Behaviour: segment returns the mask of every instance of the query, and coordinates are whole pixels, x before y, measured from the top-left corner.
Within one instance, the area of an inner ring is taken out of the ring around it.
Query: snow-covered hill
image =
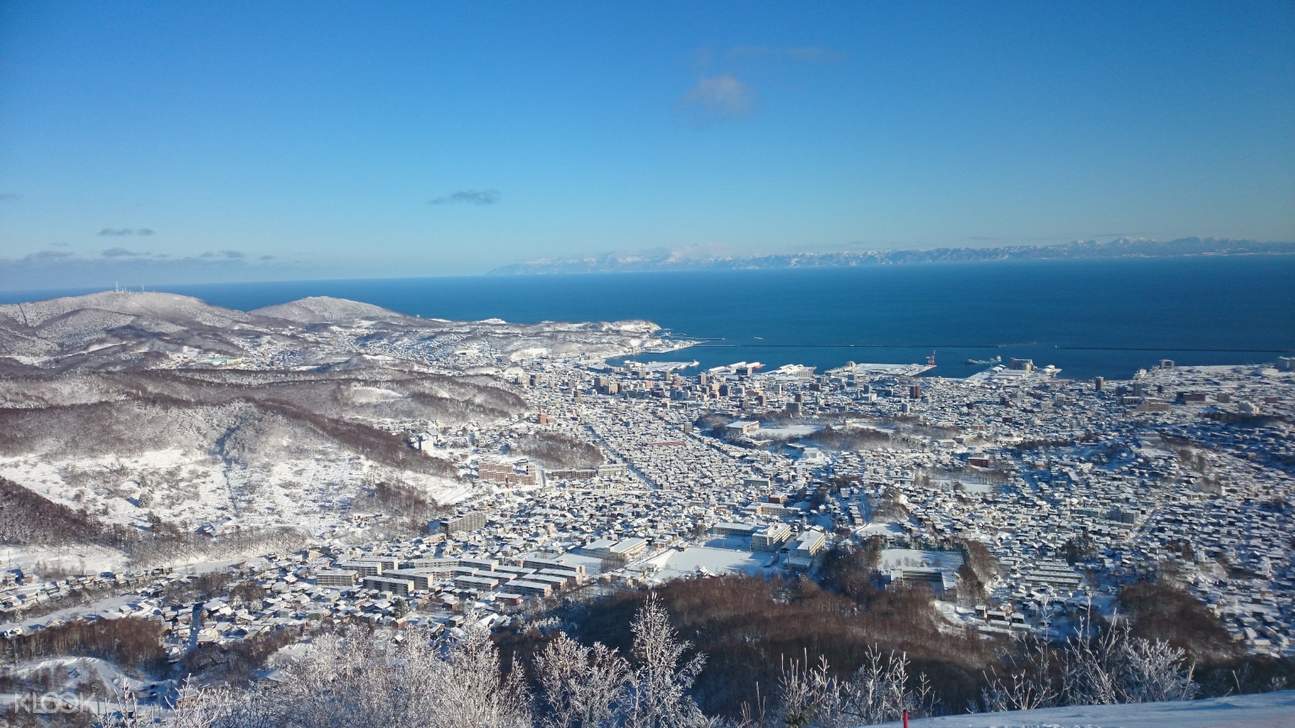
[[[21,373],[30,368],[59,371],[164,369],[211,366],[247,369],[290,368],[335,368],[359,355],[393,357],[425,363],[441,363],[460,370],[492,363],[499,354],[513,361],[562,356],[601,358],[663,348],[656,323],[640,321],[596,323],[546,322],[519,324],[496,320],[461,322],[407,316],[372,304],[330,297],[311,297],[246,312],[213,306],[195,298],[168,293],[110,292],[0,306],[0,371]]]
[[[282,304],[274,305],[257,309],[251,312],[255,315],[292,321],[299,323],[325,323],[371,319],[395,318],[402,315],[387,309],[370,304],[327,296],[313,296]]]

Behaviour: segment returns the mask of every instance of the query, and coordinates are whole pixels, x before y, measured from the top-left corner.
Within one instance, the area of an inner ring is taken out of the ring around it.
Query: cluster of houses
[[[1184,542],[1194,545],[1192,563],[1172,568],[1250,649],[1287,654],[1294,615],[1283,597],[1291,593],[1292,565],[1283,530],[1292,526],[1291,504],[1295,486],[1289,466],[1295,454],[1295,378],[1273,366],[1184,367],[1165,361],[1125,382],[1063,380],[1025,363],[1003,368],[1013,374],[964,380],[922,379],[917,387],[909,371],[841,369],[822,375],[797,367],[761,375],[749,366],[685,378],[668,369],[630,369],[599,373],[592,383],[576,374],[535,395],[556,412],[575,395],[571,415],[658,490],[675,491],[722,485],[748,504],[770,500],[777,490],[811,490],[828,478],[848,478],[860,484],[866,497],[830,499],[789,519],[864,536],[881,534],[891,543],[949,546],[967,538],[985,543],[1002,564],[990,600],[1034,626],[1048,622],[1048,615],[1115,592],[1130,580],[1161,577],[1168,561],[1182,562]],[[827,462],[807,462],[806,451],[768,448],[760,418],[793,410],[805,421],[833,421],[837,426],[902,421],[888,442],[861,452],[834,451]],[[716,412],[730,417],[725,441],[704,436],[689,424]],[[894,501],[903,514],[878,531],[867,504]],[[733,502],[717,512],[711,499],[710,519],[743,520]],[[748,490],[766,474],[771,485],[764,494]],[[779,516],[773,503],[758,509],[759,516]]]
[[[99,596],[150,588],[165,582],[172,569],[166,568],[69,576],[50,580],[41,579],[18,568],[0,572],[0,624],[22,622],[24,615],[49,609],[61,608]]]
[[[465,591],[477,594],[489,594],[494,601],[515,605],[530,597],[545,597],[585,582],[589,577],[583,564],[536,557],[518,559],[510,564],[491,559],[453,558],[417,558],[405,560],[379,557],[339,561],[333,569],[320,571],[315,574],[316,584],[346,588],[358,586],[403,597],[420,592]]]

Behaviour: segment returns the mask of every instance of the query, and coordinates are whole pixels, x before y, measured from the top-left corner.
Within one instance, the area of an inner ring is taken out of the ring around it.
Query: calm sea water
[[[792,362],[830,368],[848,362],[918,362],[934,351],[940,376],[964,376],[984,367],[965,363],[967,359],[1029,357],[1039,364],[1056,364],[1068,377],[1123,377],[1164,357],[1191,364],[1257,363],[1295,350],[1295,256],[1152,260],[924,265],[825,270],[586,275],[554,277],[473,277],[169,286],[159,288],[201,297],[212,304],[246,310],[310,295],[330,295],[369,302],[409,314],[456,319],[502,318],[511,321],[649,319],[684,337],[706,339],[704,345],[650,359],[697,360],[704,366],[757,360],[771,367]],[[8,300],[31,299],[33,295],[4,294]]]

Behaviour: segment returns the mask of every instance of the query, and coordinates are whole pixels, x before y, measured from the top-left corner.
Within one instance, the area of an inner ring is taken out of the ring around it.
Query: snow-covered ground
[[[757,573],[767,568],[772,558],[771,554],[764,554],[727,548],[719,548],[704,546],[694,546],[681,551],[670,549],[647,563],[658,569],[655,576],[663,581],[697,574],[699,571],[714,575],[729,573]]]
[[[466,499],[471,490],[465,482],[414,472],[402,472],[336,448],[321,448],[311,453],[312,457],[290,457],[248,465],[225,462],[205,454],[170,447],[129,456],[72,457],[57,459],[44,455],[0,458],[0,475],[19,482],[44,497],[75,509],[83,508],[100,522],[127,525],[144,525],[154,516],[189,532],[208,524],[218,533],[235,528],[291,527],[314,535],[343,522],[353,500],[361,493],[365,480],[395,477],[439,503],[450,504]],[[67,555],[74,561],[80,558],[76,553]]]
[[[375,386],[353,385],[348,393],[351,399],[356,403],[365,404],[394,401],[403,397],[402,393],[389,389]]]
[[[1295,725],[1295,691],[1285,691],[1192,701],[1096,706],[1077,706],[1026,711],[958,715],[909,721],[913,728],[1177,728],[1289,728]],[[897,728],[901,723],[888,723],[885,728]]]
[[[32,687],[39,687],[46,693],[65,697],[79,695],[86,701],[86,707],[94,708],[96,696],[102,706],[111,709],[111,704],[104,705],[104,699],[112,700],[126,686],[137,694],[145,695],[151,682],[129,674],[111,662],[93,657],[54,657],[23,661],[6,667],[6,677],[13,682],[33,681]],[[11,706],[20,701],[29,700],[38,693],[26,692],[0,694],[0,705]]]
[[[905,532],[902,526],[896,523],[888,521],[874,521],[856,531],[862,537],[866,538],[871,536],[892,537],[903,536]]]
[[[962,557],[958,552],[908,549],[882,549],[880,556],[879,568],[886,570],[904,567],[937,568],[942,570],[953,571],[962,565]]]
[[[129,561],[125,554],[115,549],[91,544],[33,544],[29,545],[7,545],[0,548],[0,567],[7,569],[21,569],[26,572],[39,572],[43,569],[59,570],[77,573],[95,573],[105,571],[118,571]]]
[[[804,437],[815,433],[823,428],[817,425],[785,425],[787,426],[767,427],[760,428],[760,435],[780,439],[789,439],[797,437]]]

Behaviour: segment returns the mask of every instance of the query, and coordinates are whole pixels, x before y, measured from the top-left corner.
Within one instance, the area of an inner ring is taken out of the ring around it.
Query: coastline
[[[496,318],[516,323],[652,320],[673,340],[666,350],[631,352],[627,358],[646,362],[687,356],[707,368],[744,360],[760,361],[771,367],[795,363],[827,370],[853,360],[893,364],[922,362],[934,351],[939,365],[930,375],[963,378],[979,370],[965,362],[1019,357],[1062,368],[1062,378],[1123,378],[1166,357],[1187,364],[1259,364],[1295,349],[1295,307],[1288,305],[1288,281],[1295,278],[1295,256],[1230,256],[1213,258],[1009,263],[1002,265],[929,264],[786,271],[761,271],[323,281],[165,287],[222,307],[245,311],[310,296],[328,296],[366,302],[412,316],[468,321]]]

